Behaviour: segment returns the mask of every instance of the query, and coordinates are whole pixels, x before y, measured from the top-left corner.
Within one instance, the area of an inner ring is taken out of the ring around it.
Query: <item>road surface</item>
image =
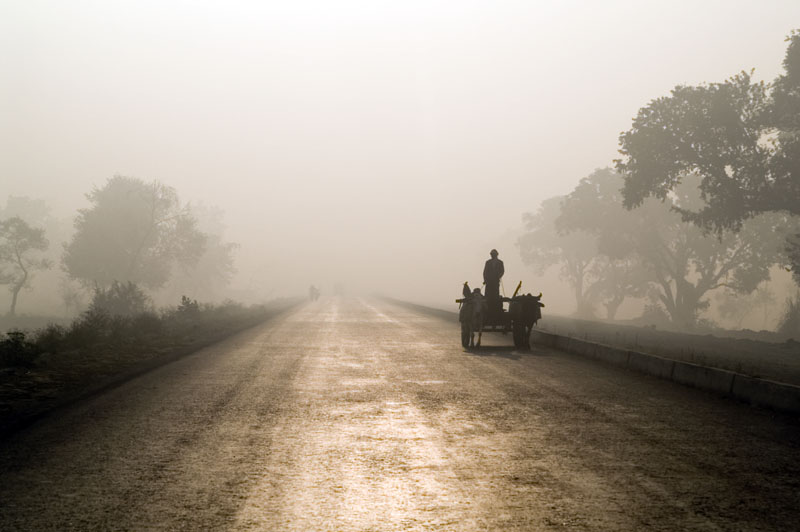
[[[469,353],[460,348],[457,324],[377,300],[357,298],[326,298],[305,306],[49,417],[0,443],[0,530],[377,530],[789,530],[800,522],[800,423],[792,418],[549,349],[513,351],[510,338],[492,334],[484,338],[497,345]]]

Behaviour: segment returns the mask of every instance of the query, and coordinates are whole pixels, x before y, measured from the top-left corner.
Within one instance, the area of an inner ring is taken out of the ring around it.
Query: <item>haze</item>
[[[770,80],[780,72],[786,36],[800,20],[800,4],[796,0],[763,2],[373,2],[4,2],[0,3],[0,178],[2,194],[44,199],[61,219],[72,220],[76,209],[87,206],[84,194],[116,174],[160,181],[175,188],[183,201],[220,207],[225,213],[226,239],[240,244],[232,290],[259,298],[303,294],[311,282],[329,291],[339,282],[353,291],[376,291],[413,300],[451,302],[464,280],[477,281],[490,248],[497,247],[506,263],[507,284],[522,278],[529,290],[539,291],[545,281],[523,267],[513,244],[522,227],[521,214],[536,210],[543,199],[571,191],[580,178],[617,158],[618,137],[641,106],[678,85],[720,80],[754,67],[756,79]]]

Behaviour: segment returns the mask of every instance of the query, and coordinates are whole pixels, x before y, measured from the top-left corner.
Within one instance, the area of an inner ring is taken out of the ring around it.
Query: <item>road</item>
[[[375,530],[788,530],[800,520],[800,423],[795,419],[543,347],[525,353],[512,350],[510,337],[486,335],[495,346],[468,353],[459,346],[458,325],[372,298],[323,298],[51,416],[0,443],[0,530]]]

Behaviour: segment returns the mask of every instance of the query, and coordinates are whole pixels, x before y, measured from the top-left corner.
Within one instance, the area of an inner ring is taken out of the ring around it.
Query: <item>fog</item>
[[[76,210],[89,206],[85,194],[119,174],[173,186],[182,201],[223,210],[226,241],[237,242],[236,273],[224,295],[248,302],[305,293],[311,283],[327,294],[339,283],[352,293],[379,293],[447,306],[459,294],[464,280],[478,285],[490,248],[497,248],[506,265],[505,292],[523,279],[526,291],[544,291],[548,309],[569,313],[575,306],[555,271],[544,278],[523,265],[514,243],[523,230],[522,213],[536,211],[543,199],[569,193],[581,178],[616,159],[619,133],[629,128],[638,109],[678,85],[723,80],[743,70],[755,69],[754,78],[769,80],[780,74],[786,36],[800,18],[800,2],[788,1],[552,2],[361,2],[69,2],[3,1],[0,5],[0,207],[10,195],[44,200],[69,235]],[[21,312],[35,312],[34,305],[61,305],[52,292],[35,290],[20,302]]]

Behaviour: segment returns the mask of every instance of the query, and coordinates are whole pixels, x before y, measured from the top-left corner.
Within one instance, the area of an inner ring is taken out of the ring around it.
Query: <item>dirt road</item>
[[[466,353],[460,346],[457,325],[374,299],[328,298],[305,306],[257,328],[201,351],[44,420],[0,444],[0,530],[376,530],[788,530],[800,523],[800,423],[795,419],[547,349],[518,352],[508,347],[511,338],[494,335],[486,338],[497,346]]]

